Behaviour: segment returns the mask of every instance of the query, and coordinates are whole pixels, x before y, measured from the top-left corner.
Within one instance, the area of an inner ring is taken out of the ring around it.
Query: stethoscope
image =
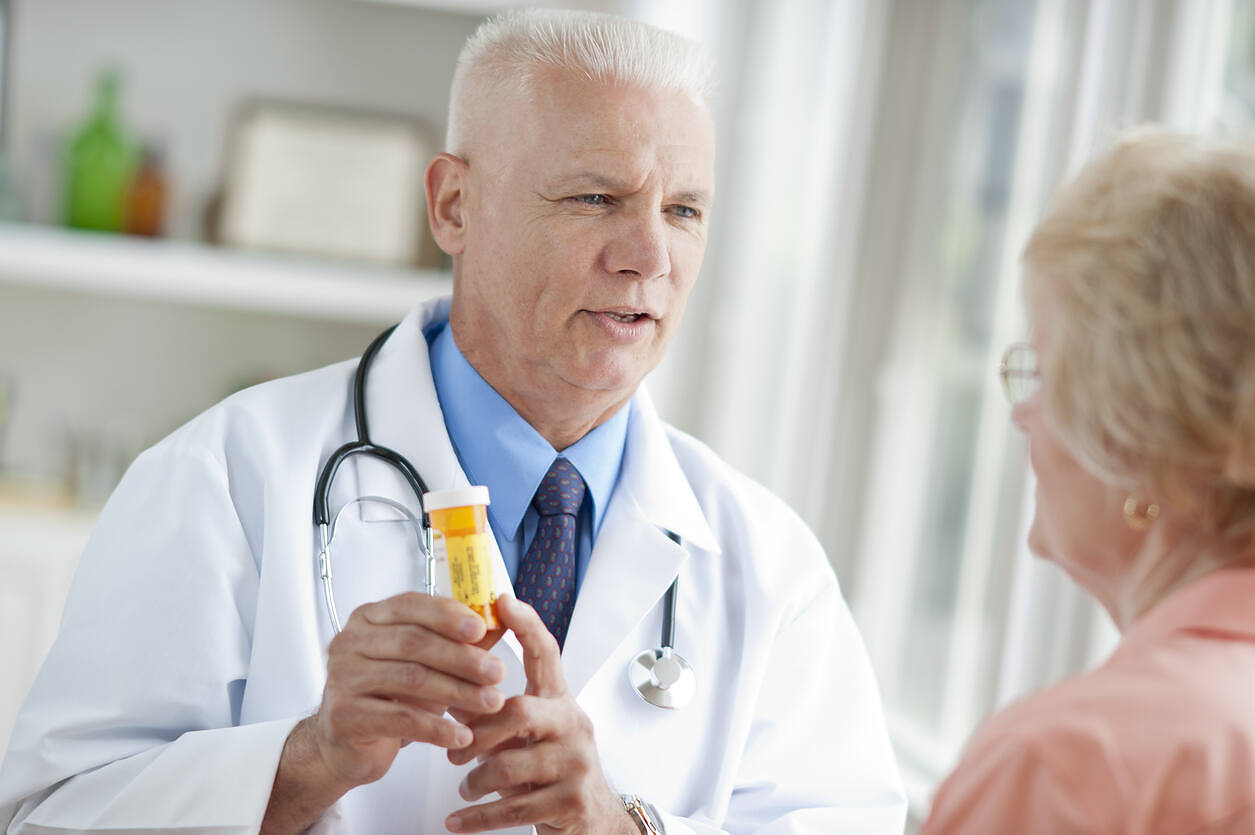
[[[366,409],[365,384],[370,365],[383,344],[396,328],[395,324],[377,336],[362,355],[354,375],[353,402],[357,439],[344,444],[331,454],[317,478],[313,506],[314,522],[319,531],[320,545],[318,564],[328,614],[336,634],[342,629],[334,598],[331,545],[334,535],[336,519],[329,512],[332,482],[341,464],[351,456],[362,455],[375,458],[392,467],[402,475],[415,495],[420,511],[417,517],[403,503],[379,496],[360,497],[348,503],[340,512],[358,502],[380,501],[396,509],[414,528],[425,562],[425,592],[430,595],[436,591],[433,532],[421,498],[429,490],[416,469],[402,454],[370,441]],[[637,693],[649,704],[666,709],[677,709],[691,703],[696,691],[696,676],[688,662],[674,650],[678,576],[666,591],[660,648],[644,650],[632,659],[628,668],[629,681]],[[667,537],[683,548],[681,536],[667,530]]]

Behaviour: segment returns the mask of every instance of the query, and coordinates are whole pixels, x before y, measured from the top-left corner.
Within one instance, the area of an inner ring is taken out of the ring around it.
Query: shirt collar
[[[512,540],[516,536],[537,488],[558,453],[469,363],[454,342],[451,328],[443,324],[428,331],[432,373],[438,398],[453,447],[470,483],[488,486],[490,497],[489,515],[495,529]],[[584,478],[592,503],[593,535],[598,531],[620,472],[630,409],[625,407],[561,453]]]
[[[1127,631],[1123,643],[1153,641],[1169,633],[1187,631],[1203,631],[1228,635],[1255,640],[1255,613],[1250,602],[1255,599],[1255,568],[1226,568],[1210,572],[1164,598],[1137,619]]]

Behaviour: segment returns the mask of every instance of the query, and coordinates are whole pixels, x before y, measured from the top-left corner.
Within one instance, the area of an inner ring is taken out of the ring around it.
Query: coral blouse
[[[1094,671],[1069,679],[998,712],[975,734],[956,769],[940,787],[921,835],[1018,835],[1088,833],[1126,833],[1130,835],[1205,833],[1255,833],[1255,568],[1218,570],[1169,595],[1133,623],[1110,658]]]

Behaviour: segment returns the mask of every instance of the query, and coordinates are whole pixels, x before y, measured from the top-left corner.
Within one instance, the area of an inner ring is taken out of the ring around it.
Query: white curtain
[[[720,62],[718,194],[707,260],[680,339],[651,382],[665,414],[792,503],[810,523],[829,551],[872,653],[904,771],[919,811],[978,721],[997,704],[1101,658],[1115,638],[1103,615],[1054,568],[1034,562],[1022,548],[1032,495],[1022,442],[1010,424],[994,371],[1002,346],[1025,333],[1018,291],[1018,251],[1052,189],[1118,128],[1151,119],[1191,129],[1210,125],[1222,111],[1228,34],[1235,0],[734,0],[707,4],[687,29],[712,44]]]

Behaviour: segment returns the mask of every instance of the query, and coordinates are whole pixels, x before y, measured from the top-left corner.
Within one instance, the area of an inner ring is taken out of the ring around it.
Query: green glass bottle
[[[99,78],[93,112],[71,139],[66,149],[65,164],[65,224],[70,227],[114,232],[121,231],[124,225],[126,197],[137,162],[136,148],[124,131],[118,114],[119,78],[115,71],[106,71]]]

